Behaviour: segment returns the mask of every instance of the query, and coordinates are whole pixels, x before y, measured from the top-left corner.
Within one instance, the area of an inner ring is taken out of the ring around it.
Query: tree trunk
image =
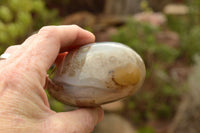
[[[199,56],[196,60],[197,64],[194,67],[189,77],[189,89],[187,93],[184,98],[183,102],[182,102],[175,118],[173,122],[169,131],[169,133],[200,133],[200,93],[200,81],[199,83],[200,75],[200,58]]]
[[[148,0],[149,4],[150,7],[155,11],[163,11],[163,8],[168,4],[172,2],[174,0]]]
[[[108,0],[105,2],[105,6],[104,13],[108,15],[126,15],[135,13],[141,11],[140,4],[141,0]]]

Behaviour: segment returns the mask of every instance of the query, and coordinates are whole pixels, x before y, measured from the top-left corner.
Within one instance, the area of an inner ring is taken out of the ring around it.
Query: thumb
[[[57,113],[49,117],[49,118],[45,127],[47,128],[46,132],[51,133],[88,133],[92,132],[96,124],[102,120],[104,113],[104,111],[99,107],[97,108],[83,108],[73,111],[69,112],[65,112]]]

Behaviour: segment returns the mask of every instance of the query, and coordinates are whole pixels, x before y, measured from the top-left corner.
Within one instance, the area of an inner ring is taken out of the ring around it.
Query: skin
[[[4,53],[11,53],[11,55],[8,59],[0,61],[0,129],[0,133],[87,133],[92,132],[96,124],[102,120],[103,116],[103,111],[100,107],[98,108],[81,108],[74,111],[57,113],[53,111],[49,108],[48,100],[44,89],[46,78],[46,73],[49,68],[54,62],[59,53],[59,52],[68,51],[73,47],[74,47],[94,42],[95,38],[93,34],[75,25],[71,25],[67,26],[51,26],[43,27],[38,33],[33,35],[25,40],[23,44],[10,47]]]

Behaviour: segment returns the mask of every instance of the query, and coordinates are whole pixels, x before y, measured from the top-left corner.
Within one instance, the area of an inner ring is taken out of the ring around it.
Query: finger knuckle
[[[82,28],[80,26],[76,25],[70,25],[73,30],[78,33],[81,29],[82,31]]]
[[[71,27],[77,29],[81,29],[81,27],[75,24],[74,24],[72,25],[71,26]]]
[[[38,43],[43,44],[45,44],[46,41],[51,39],[52,44],[54,42],[55,44],[58,40],[58,38],[56,36],[57,30],[56,26],[44,26],[46,27],[42,27],[39,31],[37,35],[38,39]]]
[[[44,26],[38,31],[41,32],[51,32],[55,30],[56,28],[56,26]]]
[[[14,46],[9,46],[6,50],[5,52],[10,53],[11,53],[17,50],[19,47],[18,45],[12,45]]]
[[[57,31],[57,28],[54,26],[46,26],[42,27],[39,31],[38,34],[43,36],[46,37],[52,37],[53,33]]]
[[[16,48],[16,46],[10,46],[6,49],[8,50]]]

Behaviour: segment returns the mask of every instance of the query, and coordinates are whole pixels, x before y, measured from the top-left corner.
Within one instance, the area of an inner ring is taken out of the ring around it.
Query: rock
[[[180,42],[179,35],[175,32],[167,30],[168,31],[163,31],[158,33],[160,34],[157,34],[156,38],[158,43],[165,44],[171,47],[172,47],[176,48],[180,46]]]
[[[144,12],[140,12],[142,13],[138,13],[133,16],[134,20],[135,20],[142,23],[148,23],[154,26],[159,27],[157,26],[161,26],[165,24],[166,24],[166,18],[162,13],[158,13]]]
[[[109,41],[110,40],[112,35],[116,33],[117,33],[117,29],[114,27],[109,27],[111,28],[107,28],[107,30],[103,31],[98,31],[94,33],[96,37],[96,41],[98,42]]]
[[[136,132],[133,128],[130,123],[120,116],[115,114],[107,114],[103,117],[105,118],[98,124],[93,133],[136,133]]]
[[[123,110],[124,106],[124,105],[123,101],[117,101],[115,102],[103,105],[102,104],[102,108],[106,111],[113,112],[119,112]]]
[[[88,12],[82,11],[83,12],[79,12],[66,16],[63,21],[62,24],[67,25],[74,24],[79,25],[79,26],[84,28],[87,27],[93,27],[95,23],[96,19],[96,17],[92,14]]]
[[[101,31],[105,30],[110,27],[116,27],[122,25],[126,23],[128,19],[128,16],[123,16],[107,15],[98,15],[96,18],[96,23],[94,29],[96,31]]]
[[[163,11],[165,14],[178,15],[183,15],[188,14],[189,10],[189,9],[186,5],[180,4],[170,4],[166,6],[165,6]]]

